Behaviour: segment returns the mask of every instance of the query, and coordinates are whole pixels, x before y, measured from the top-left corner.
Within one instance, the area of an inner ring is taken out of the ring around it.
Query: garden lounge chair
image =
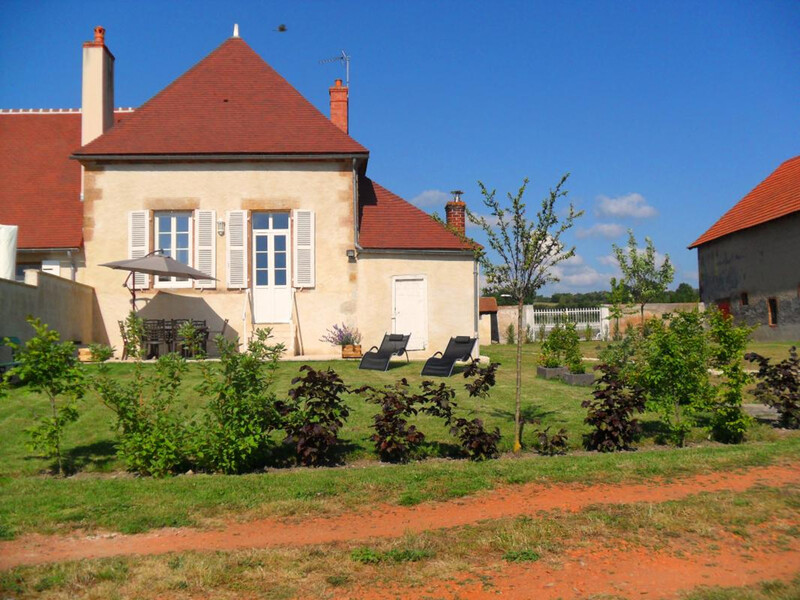
[[[379,348],[374,346],[367,351],[363,356],[359,365],[359,369],[363,369],[383,371],[387,370],[392,356],[401,356],[405,354],[408,362],[409,358],[406,348],[411,335],[395,334],[386,334]]]
[[[454,366],[457,361],[466,361],[471,360],[471,354],[478,339],[467,336],[457,336],[451,338],[444,352],[445,353],[437,352],[430,358],[426,362],[421,373],[424,376],[430,376],[447,377],[451,376]]]

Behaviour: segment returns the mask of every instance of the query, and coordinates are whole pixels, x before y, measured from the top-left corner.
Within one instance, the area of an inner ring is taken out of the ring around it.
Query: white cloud
[[[472,213],[477,217],[483,217],[490,226],[490,227],[494,227],[498,225],[498,220],[496,216],[492,215],[484,215]],[[482,230],[482,226],[474,223],[467,217],[466,225],[467,229],[475,229]]]
[[[426,190],[410,200],[411,203],[420,208],[423,209],[437,208],[443,210],[445,205],[451,198],[451,194],[450,194],[441,190],[430,189],[432,190]]]
[[[599,256],[597,259],[600,264],[611,266],[618,268],[619,266],[618,262],[614,254]],[[657,251],[655,253],[655,259],[656,267],[661,267],[667,256]],[[644,254],[646,250],[638,247],[637,251],[640,255]],[[623,249],[626,256],[628,251],[626,245]]]
[[[561,280],[556,285],[557,289],[564,291],[574,288],[591,288],[606,287],[612,274],[606,273],[602,273],[587,264],[581,255],[575,254],[571,258],[561,262],[554,267],[552,273]]]
[[[621,236],[625,231],[625,227],[620,224],[614,223],[598,223],[587,229],[585,228],[578,228],[576,235],[579,239],[590,237],[601,237],[611,239]]]
[[[657,210],[652,206],[648,204],[646,200],[641,194],[636,193],[633,193],[622,196],[611,198],[602,195],[597,197],[597,203],[596,214],[600,216],[609,217],[623,217],[646,218],[654,217],[658,214]]]
[[[610,254],[608,255],[604,255],[597,258],[598,262],[603,265],[610,266],[618,267],[618,262],[614,254]]]

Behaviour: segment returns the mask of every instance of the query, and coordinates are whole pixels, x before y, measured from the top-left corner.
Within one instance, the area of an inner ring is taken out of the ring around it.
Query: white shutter
[[[294,286],[298,288],[307,288],[315,286],[315,231],[314,212],[309,210],[298,210],[293,210],[294,232]]]
[[[247,287],[247,211],[241,210],[227,211],[227,224],[226,241],[227,257],[226,261],[227,271],[227,286],[234,289]]]
[[[195,226],[195,268],[212,277],[216,277],[216,214],[214,210],[194,210]],[[213,278],[208,280],[195,280],[195,288],[216,288],[216,282]]]
[[[129,258],[141,258],[148,254],[149,250],[150,221],[150,213],[146,210],[129,212],[129,233],[128,237],[129,249]],[[134,289],[145,289],[149,287],[150,283],[149,275],[140,273],[136,273],[134,284]]]

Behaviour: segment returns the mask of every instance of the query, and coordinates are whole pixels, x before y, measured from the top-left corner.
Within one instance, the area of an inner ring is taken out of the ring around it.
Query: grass
[[[371,418],[377,408],[352,395],[348,401],[353,412],[343,433],[344,459],[352,467],[328,469],[272,469],[269,473],[239,476],[197,475],[164,479],[135,478],[125,473],[115,454],[114,415],[90,393],[82,402],[80,421],[68,427],[64,446],[76,475],[65,480],[44,475],[51,463],[26,451],[24,431],[45,408],[45,400],[19,386],[0,403],[0,540],[31,532],[64,532],[76,529],[139,532],[166,526],[200,526],[233,516],[242,519],[271,516],[330,513],[385,502],[408,505],[428,500],[445,500],[501,485],[534,481],[583,481],[637,479],[763,464],[800,457],[800,436],[782,435],[765,425],[751,430],[749,439],[761,442],[729,447],[706,443],[703,429],[692,433],[693,449],[663,451],[654,444],[661,428],[654,414],[644,414],[645,437],[641,447],[654,450],[622,455],[579,454],[551,459],[530,456],[473,464],[460,460],[428,460],[404,466],[379,465],[369,438]],[[580,402],[590,396],[590,390],[535,378],[536,344],[524,347],[524,411],[555,431],[566,427],[572,449],[578,450],[585,427]],[[482,417],[489,427],[499,427],[502,433],[501,450],[510,450],[513,429],[514,347],[495,345],[481,350],[502,365],[491,398],[484,400],[469,399],[463,389],[463,379],[458,374],[448,381],[459,391],[460,415]],[[399,363],[386,373],[359,371],[356,362],[334,361],[315,365],[333,367],[351,386],[388,384],[403,376],[418,385],[420,363]],[[448,457],[456,453],[453,440],[439,421],[422,415],[415,422],[428,438],[420,456]],[[196,367],[191,369],[181,393],[189,414],[198,409],[200,401],[192,389],[200,379]],[[284,361],[278,370],[275,388],[279,396],[285,393],[300,364]],[[119,378],[131,377],[131,365],[111,365]],[[585,354],[596,353],[602,346],[594,342],[582,344]],[[530,445],[533,433],[526,429],[523,438]]]
[[[711,560],[731,536],[745,534],[743,545],[768,543],[773,551],[796,546],[799,533],[795,525],[800,517],[800,489],[788,488],[757,488],[744,492],[708,493],[663,503],[599,504],[579,512],[559,511],[482,522],[471,526],[409,535],[397,539],[296,548],[246,550],[233,552],[191,552],[160,556],[101,559],[15,569],[0,574],[0,591],[15,598],[113,598],[204,597],[227,598],[255,595],[262,598],[327,597],[337,589],[352,590],[427,586],[433,581],[445,581],[457,585],[476,578],[491,586],[493,577],[502,577],[502,563],[545,562],[549,568],[557,569],[561,560],[577,551],[607,559],[610,553],[631,547],[687,554],[701,553],[704,561]],[[686,597],[692,600],[789,600],[800,587],[800,580],[791,583],[767,582],[753,589],[698,589]]]

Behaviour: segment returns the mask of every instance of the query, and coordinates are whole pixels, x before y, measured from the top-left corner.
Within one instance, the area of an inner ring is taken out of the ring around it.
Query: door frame
[[[251,215],[249,228],[250,256],[250,267],[248,275],[250,283],[249,288],[251,293],[252,309],[252,319],[255,324],[273,324],[292,323],[292,310],[294,290],[292,285],[293,279],[292,267],[293,249],[292,212],[287,210],[265,210],[263,211],[250,211]],[[276,235],[286,235],[286,275],[287,279],[286,288],[289,295],[290,309],[286,320],[278,320],[260,321],[256,319],[256,252],[256,239],[257,235],[264,235],[268,238],[269,276],[269,282],[267,286],[274,294],[275,288],[274,267],[274,239]],[[289,215],[289,225],[287,229],[254,229],[252,217],[253,213],[284,213]]]
[[[421,350],[427,350],[429,341],[428,305],[428,279],[426,274],[412,274],[410,275],[398,275],[392,276],[392,311],[391,315],[392,329],[392,333],[396,333],[404,334],[408,332],[400,332],[396,330],[397,320],[396,289],[398,281],[403,281],[422,280],[423,284],[423,328],[425,332],[425,337],[423,341]]]

